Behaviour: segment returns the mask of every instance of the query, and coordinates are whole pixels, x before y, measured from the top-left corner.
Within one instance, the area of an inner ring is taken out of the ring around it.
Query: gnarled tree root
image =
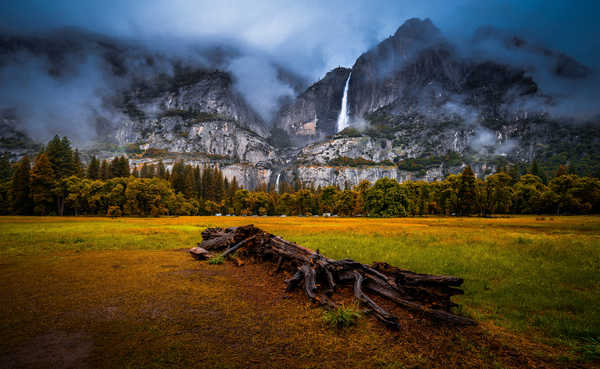
[[[277,264],[274,274],[286,269],[292,273],[292,277],[286,280],[286,292],[301,287],[308,298],[314,302],[326,308],[334,308],[338,305],[330,298],[340,286],[353,286],[354,297],[381,321],[391,328],[399,328],[398,318],[377,304],[367,293],[372,293],[392,302],[403,308],[435,320],[457,325],[476,325],[475,321],[452,313],[450,308],[458,306],[451,301],[451,296],[464,293],[458,288],[463,282],[462,278],[421,274],[394,267],[388,264],[377,262],[370,266],[347,259],[336,260],[325,257],[317,251],[313,251],[256,228],[252,225],[224,229],[220,228],[208,228],[202,232],[203,242],[198,246],[210,252],[222,251],[222,256],[227,256],[238,250],[246,255],[263,261],[270,260]]]

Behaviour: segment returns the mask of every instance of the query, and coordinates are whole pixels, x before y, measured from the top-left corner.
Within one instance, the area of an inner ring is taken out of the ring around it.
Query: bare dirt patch
[[[239,268],[228,262],[219,266],[196,261],[186,254],[167,251],[107,251],[38,258],[13,257],[10,265],[1,270],[0,303],[0,354],[2,367],[62,368],[75,367],[113,368],[118,367],[211,367],[357,368],[540,367],[572,367],[577,365],[593,367],[593,363],[564,362],[559,360],[563,353],[554,348],[529,342],[524,337],[511,337],[490,326],[455,329],[400,311],[395,313],[402,318],[400,331],[390,331],[371,317],[361,319],[357,327],[341,331],[328,328],[322,321],[323,310],[310,304],[300,292],[284,293],[286,275],[270,275],[275,265],[249,263]]]
[[[71,333],[59,331],[54,331],[36,337],[24,346],[4,357],[1,362],[2,367],[11,368],[82,368],[86,367],[86,360],[89,356],[93,347],[93,341],[90,336],[84,333]]]

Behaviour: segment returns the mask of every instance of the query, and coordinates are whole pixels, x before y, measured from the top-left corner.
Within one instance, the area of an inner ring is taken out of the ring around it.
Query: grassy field
[[[461,313],[473,317],[481,323],[477,334],[498,338],[499,342],[549,366],[597,366],[600,349],[600,217],[516,217],[489,219],[471,218],[410,218],[396,219],[261,217],[191,217],[144,219],[1,217],[0,222],[0,277],[4,282],[0,290],[2,320],[0,330],[4,337],[12,337],[12,343],[3,346],[6,363],[12,360],[8,355],[42,336],[45,328],[56,326],[57,310],[64,310],[71,306],[104,306],[107,299],[130,296],[131,301],[115,303],[140,306],[158,290],[169,296],[167,285],[181,293],[171,282],[156,278],[160,265],[171,265],[183,268],[206,268],[226,271],[214,278],[222,282],[220,291],[210,284],[195,292],[210,296],[212,303],[226,310],[223,300],[232,306],[236,289],[234,284],[229,292],[224,287],[240,273],[229,265],[208,267],[205,263],[193,263],[185,253],[174,253],[169,250],[192,247],[201,240],[201,231],[206,227],[252,224],[335,258],[350,258],[363,262],[382,261],[421,273],[448,274],[463,277],[465,294],[454,299],[462,306]],[[401,357],[385,358],[360,365],[389,367],[432,366],[433,357],[428,347],[420,357],[410,356],[405,349]],[[521,366],[523,361],[513,362],[484,344],[476,350],[474,362],[454,366]],[[318,311],[297,311],[303,318],[301,336],[307,329],[317,331],[321,342],[324,335],[341,345],[339,333],[331,333],[319,324]],[[159,366],[184,365],[179,361],[182,350],[176,347],[166,360],[162,357],[137,362]],[[214,361],[205,362],[207,366],[237,366],[240,357],[232,359],[224,352],[214,352]],[[355,330],[351,335],[358,343],[379,333],[379,329],[369,323],[368,329]],[[129,326],[129,336],[162,342],[148,333],[146,328]],[[151,271],[117,267],[113,265],[137,265],[143,258],[155,266]],[[97,295],[101,292],[88,288],[103,282],[114,285],[110,296]],[[453,338],[468,341],[454,344],[461,347],[478,344],[471,331]],[[323,348],[302,362],[307,365],[329,352]],[[120,290],[119,283],[129,286],[129,295]],[[299,328],[289,320],[290,333]],[[150,281],[154,292],[143,292]],[[102,360],[91,366],[111,366]],[[332,342],[331,351],[342,349]],[[74,291],[65,298],[61,291]],[[53,337],[54,341],[70,338]],[[35,321],[41,315],[43,324]],[[96,331],[108,328],[95,326]]]

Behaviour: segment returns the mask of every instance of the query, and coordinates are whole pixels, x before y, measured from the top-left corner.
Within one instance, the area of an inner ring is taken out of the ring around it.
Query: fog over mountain
[[[77,145],[108,157],[129,150],[129,154],[147,157],[155,149],[224,168],[250,187],[279,179],[291,181],[292,177],[318,184],[342,183],[387,176],[433,180],[467,163],[474,165],[480,175],[496,168],[499,159],[524,162],[535,159],[554,162],[559,155],[569,161],[597,155],[591,148],[598,142],[600,81],[600,27],[593,16],[600,8],[595,2],[491,1],[456,0],[450,7],[447,2],[435,0],[420,4],[410,1],[253,2],[129,1],[62,1],[47,3],[33,0],[1,5],[3,23],[0,27],[0,149],[21,155],[56,134],[69,136]],[[358,159],[363,167],[346,173],[331,168]],[[417,172],[404,169],[406,160],[423,160],[429,163]],[[311,165],[321,166],[321,175],[302,171]],[[460,156],[450,164],[447,159],[449,151]],[[398,167],[391,172],[383,168],[392,162]],[[340,120],[351,127],[339,127]],[[348,112],[341,120],[340,111]]]
[[[243,2],[223,2],[157,1],[146,3],[131,1],[59,1],[50,3],[35,1],[14,2],[2,5],[3,34],[54,39],[64,43],[67,73],[60,76],[47,75],[48,56],[21,51],[15,60],[2,60],[2,106],[22,105],[24,100],[36,102],[35,107],[17,109],[25,118],[28,132],[39,139],[46,138],[57,130],[76,137],[89,138],[92,131],[86,123],[95,114],[112,120],[115,113],[102,107],[104,99],[123,84],[123,75],[111,76],[94,50],[68,50],[84,30],[91,32],[88,36],[106,35],[112,40],[135,46],[171,59],[183,60],[193,65],[209,65],[231,71],[236,78],[235,85],[266,121],[271,120],[279,100],[294,94],[294,88],[277,78],[277,66],[283,67],[308,84],[315,82],[335,66],[351,66],[359,55],[395,31],[409,17],[428,17],[451,39],[471,53],[473,32],[479,27],[489,25],[541,45],[564,52],[592,68],[598,65],[600,27],[592,17],[599,6],[589,2],[493,1],[484,3],[462,0],[450,6],[444,1],[431,1],[419,5],[412,1],[376,2],[349,1],[280,3],[271,1]],[[545,62],[528,53],[508,53],[507,49],[488,40],[476,50],[481,55],[519,64],[525,58],[535,66]],[[565,94],[593,90],[593,94],[584,93],[572,104],[589,103],[597,90],[595,80],[583,88],[566,86],[553,79],[546,81],[546,68],[537,68],[535,72],[548,88]],[[172,72],[172,66],[165,61],[141,71],[132,66],[142,64],[135,57],[145,57],[144,53],[126,55],[128,68],[136,73]],[[222,59],[203,48],[220,47],[224,54]]]

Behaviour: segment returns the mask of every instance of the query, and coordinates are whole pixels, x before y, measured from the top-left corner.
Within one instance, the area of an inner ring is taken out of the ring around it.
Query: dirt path
[[[575,363],[558,361],[559,354],[548,347],[532,344],[521,338],[491,333],[488,326],[454,330],[403,314],[402,330],[392,333],[370,317],[362,319],[358,327],[341,332],[326,328],[321,320],[323,311],[310,305],[300,293],[284,294],[283,276],[268,276],[271,265],[247,265],[239,269],[230,263],[215,265],[195,261],[182,251],[106,251],[37,258],[13,257],[0,264],[0,334],[3,338],[0,344],[0,367],[6,368],[153,367],[202,367],[355,368],[544,367],[572,367]]]

